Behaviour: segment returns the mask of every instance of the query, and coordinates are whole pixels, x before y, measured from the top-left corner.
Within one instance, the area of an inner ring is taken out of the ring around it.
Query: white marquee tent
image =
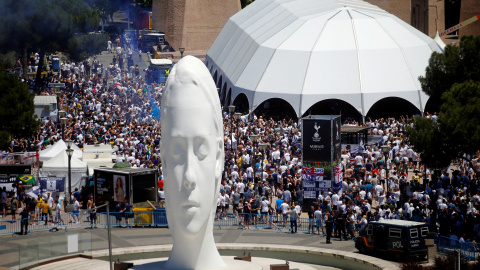
[[[312,106],[320,101],[330,99],[340,99],[350,104],[365,116],[375,103],[387,97],[397,97],[409,101],[423,113],[428,98],[421,90],[418,77],[424,74],[431,52],[441,52],[442,48],[432,39],[400,19],[377,7],[360,0],[257,0],[230,18],[207,53],[206,64],[220,89],[221,96],[227,96],[231,90],[231,99],[225,101],[227,105],[233,102],[237,96],[243,93],[247,97],[250,109],[254,110],[265,101],[271,98],[281,98],[288,102],[300,117]]]
[[[40,150],[39,157],[40,161],[47,161],[54,157],[58,155],[58,153],[63,152],[67,149],[67,145],[66,144],[63,140],[59,140],[53,145],[48,148],[41,151]],[[74,144],[73,143],[71,148],[74,150],[73,156],[80,160],[82,160],[83,156],[83,152],[79,147]]]
[[[54,176],[57,177],[65,177],[65,190],[68,191],[68,157],[65,151],[60,151],[56,156],[44,162],[39,174],[42,177]],[[87,163],[82,161],[74,155],[71,158],[71,177],[72,193],[75,187],[78,187],[80,190],[82,178],[87,177]]]

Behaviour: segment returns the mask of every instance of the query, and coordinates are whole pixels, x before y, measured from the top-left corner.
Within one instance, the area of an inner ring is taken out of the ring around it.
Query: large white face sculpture
[[[205,269],[221,267],[225,265],[216,248],[213,237],[213,221],[217,197],[219,190],[224,157],[223,146],[223,125],[219,100],[215,84],[205,65],[195,57],[186,56],[176,64],[169,75],[163,94],[161,108],[161,122],[162,132],[161,147],[163,170],[165,181],[166,208],[169,226],[172,232],[174,242],[171,255],[165,267],[173,269]]]

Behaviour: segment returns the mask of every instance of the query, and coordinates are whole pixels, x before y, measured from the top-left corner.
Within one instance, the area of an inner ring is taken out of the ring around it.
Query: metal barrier
[[[250,224],[250,218],[251,220],[250,214],[238,213],[223,213],[221,214],[216,214],[214,221],[214,226],[218,227],[219,229],[222,227],[242,227],[245,229],[246,224]]]
[[[127,212],[129,213],[121,212],[110,212],[110,218],[109,216],[110,226],[116,226],[118,227],[125,226],[129,228],[137,224],[135,222],[135,217],[133,212]],[[103,226],[105,229],[108,225],[107,218],[107,213],[105,212],[99,212],[101,213],[97,213],[97,218],[99,226]]]
[[[474,260],[480,255],[480,251],[479,246],[475,243],[470,242],[466,243],[461,243],[459,240],[438,235],[437,236],[436,240],[437,248],[438,252],[452,252],[455,250],[459,250],[461,255],[470,260]]]

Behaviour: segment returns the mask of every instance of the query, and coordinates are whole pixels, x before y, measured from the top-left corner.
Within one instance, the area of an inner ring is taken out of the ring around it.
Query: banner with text
[[[40,177],[39,180],[40,186],[42,190],[42,192],[64,192],[65,190],[65,177]]]

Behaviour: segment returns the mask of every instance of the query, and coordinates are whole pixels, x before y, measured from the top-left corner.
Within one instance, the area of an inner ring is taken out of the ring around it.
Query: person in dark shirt
[[[331,244],[331,239],[333,227],[333,217],[330,212],[327,211],[325,218],[325,225],[327,234],[326,238],[326,242],[327,244]]]
[[[116,220],[118,227],[121,227],[120,223],[121,223],[122,216],[121,213],[123,210],[122,210],[120,202],[117,202],[117,205],[115,207],[115,214]]]
[[[36,204],[37,204],[35,200],[30,200],[29,204],[28,202],[28,207],[27,207],[31,215],[31,218],[29,223],[32,224],[33,224],[34,221],[35,223],[35,216]]]
[[[132,211],[134,208],[134,206],[129,203],[127,199],[125,199],[125,207],[123,211],[124,213],[125,221],[128,228],[129,224],[129,219],[133,217],[133,215]]]
[[[24,207],[22,212],[20,213],[21,221],[21,228],[20,235],[26,235],[28,231],[29,218],[29,214],[28,207]]]
[[[308,232],[310,235],[310,229],[313,235],[315,232],[315,216],[314,214],[315,210],[313,204],[308,211],[309,223]]]

